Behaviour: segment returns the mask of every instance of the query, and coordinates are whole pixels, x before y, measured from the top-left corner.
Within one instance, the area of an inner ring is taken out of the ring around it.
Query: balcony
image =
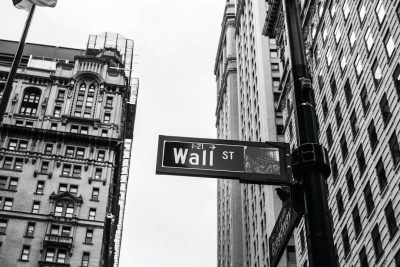
[[[65,247],[70,248],[72,247],[73,239],[73,238],[68,236],[56,235],[46,234],[44,240],[44,245],[54,245],[60,247]],[[60,265],[63,266],[65,265]]]
[[[39,261],[39,267],[70,267],[70,264],[68,263],[61,263],[53,262],[43,261]]]

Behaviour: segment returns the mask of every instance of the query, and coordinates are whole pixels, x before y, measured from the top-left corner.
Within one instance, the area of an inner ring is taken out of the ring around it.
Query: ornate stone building
[[[38,266],[42,267],[59,266],[118,266],[120,242],[132,136],[138,86],[131,81],[133,42],[117,34],[91,35],[86,50],[75,49],[27,43],[21,64],[18,71],[0,131],[0,266]],[[4,86],[16,48],[17,42],[0,40],[0,86]]]

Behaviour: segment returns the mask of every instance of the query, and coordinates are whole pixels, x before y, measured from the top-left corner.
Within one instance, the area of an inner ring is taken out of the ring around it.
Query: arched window
[[[27,88],[24,93],[22,100],[22,102],[19,113],[25,115],[35,116],[37,111],[40,99],[41,92],[39,89],[35,88]]]
[[[77,93],[75,105],[74,116],[87,118],[91,118],[93,113],[94,107],[95,98],[96,86],[94,83],[90,83],[90,81],[86,81],[81,83],[80,83],[78,92]],[[87,84],[90,84],[88,88],[87,90]]]

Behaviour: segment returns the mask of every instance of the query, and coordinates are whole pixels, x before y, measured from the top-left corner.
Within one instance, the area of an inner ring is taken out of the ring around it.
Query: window
[[[15,191],[17,190],[18,182],[18,178],[8,177],[4,176],[0,176],[0,189],[7,190]]]
[[[34,201],[32,207],[32,213],[36,213],[35,214],[39,213],[40,203],[40,201]]]
[[[395,47],[394,41],[392,36],[391,35],[389,30],[388,30],[385,36],[384,41],[385,46],[388,57],[389,57],[390,59],[393,54]]]
[[[347,60],[346,55],[342,52],[344,51],[341,51],[339,57],[340,62],[340,66],[342,73],[345,71],[347,64]]]
[[[372,120],[368,127],[368,134],[371,147],[371,148],[372,153],[375,149],[378,143],[377,135],[374,124],[374,121]]]
[[[45,181],[38,181],[36,189],[36,194],[43,194],[44,192]]]
[[[72,218],[74,213],[74,205],[71,203],[67,203],[65,211],[65,217],[70,218]]]
[[[25,126],[25,127],[30,128],[34,127],[33,126],[33,122],[26,121]]]
[[[389,142],[389,146],[391,153],[393,161],[393,165],[396,166],[397,166],[400,161],[400,148],[397,136],[395,132],[394,132],[390,138]]]
[[[348,149],[347,142],[345,134],[343,134],[340,140],[340,144],[342,156],[343,162],[344,162],[348,155]]]
[[[353,195],[354,191],[355,191],[354,180],[351,168],[347,171],[346,176],[346,182],[348,190],[349,198]]]
[[[57,129],[57,123],[51,123],[51,128],[49,129],[56,131]]]
[[[16,150],[18,144],[18,140],[14,139],[10,139],[8,147],[9,150]]]
[[[398,63],[396,67],[392,77],[394,82],[394,86],[395,86],[398,97],[399,99],[400,97],[400,63]],[[400,8],[400,5],[399,6]]]
[[[336,1],[331,1],[329,9],[330,11],[331,18],[333,18],[335,16],[337,8],[336,3]]]
[[[347,227],[346,225],[343,230],[341,235],[342,237],[343,246],[344,252],[345,257],[347,257],[350,251],[350,244],[348,232]]]
[[[66,251],[61,249],[59,249],[57,255],[57,261],[55,262],[60,263],[65,263],[66,257]]]
[[[384,5],[384,1],[380,0],[377,5],[375,10],[378,18],[379,23],[381,24],[384,18],[386,13]]]
[[[80,132],[82,134],[88,134],[88,127],[83,127],[82,125]]]
[[[90,254],[88,252],[84,252],[82,258],[82,260],[81,267],[88,267],[89,265],[89,260]]]
[[[336,95],[337,91],[337,87],[336,82],[334,76],[333,74],[330,80],[330,87],[333,100]]]
[[[67,176],[69,176],[71,171],[71,165],[67,164],[64,164],[63,167],[62,171],[62,175]]]
[[[65,95],[65,91],[63,90],[59,90],[57,96],[56,101],[61,102],[65,101],[64,100]]]
[[[112,107],[113,103],[113,97],[107,97],[106,100],[106,107]]]
[[[70,236],[71,232],[71,227],[69,226],[62,226],[61,235],[62,236]]]
[[[378,61],[376,58],[375,60],[372,67],[372,71],[374,82],[376,88],[378,87],[382,78],[382,72],[380,67],[379,66]]]
[[[83,159],[85,154],[85,148],[81,148],[79,146],[76,150],[76,154],[75,157],[79,159]]]
[[[335,29],[335,39],[336,45],[340,40],[341,36],[341,32],[340,27],[338,24]]]
[[[42,162],[41,171],[43,173],[47,173],[49,169],[49,163],[48,161],[44,161]]]
[[[273,71],[279,71],[279,64],[277,63],[271,63],[272,72]]]
[[[335,117],[337,125],[338,130],[340,126],[343,120],[343,119],[340,107],[340,103],[338,103],[335,108]]]
[[[57,107],[54,107],[53,115],[56,119],[57,118],[61,117],[61,107],[56,106]]]
[[[274,78],[276,77],[272,78],[272,86],[278,88],[280,84],[280,79],[278,78]]]
[[[386,174],[382,160],[382,157],[378,162],[376,166],[376,171],[379,185],[381,192],[385,189],[388,183]]]
[[[331,127],[329,124],[328,127],[326,131],[327,142],[329,150],[331,148],[333,143],[333,139]]]
[[[360,54],[357,54],[357,56],[355,60],[354,65],[356,70],[357,78],[359,78],[361,76],[363,69],[362,59]]]
[[[368,95],[366,86],[364,85],[360,93],[360,97],[363,110],[364,114],[366,114],[369,108],[370,104]]]
[[[105,157],[105,151],[101,150],[98,151],[97,160],[100,161],[104,161]]]
[[[356,205],[352,212],[352,217],[354,225],[355,232],[355,236],[358,237],[362,230],[362,226],[360,217],[359,212],[358,206]]]
[[[93,188],[92,193],[91,201],[92,200],[98,200],[99,198],[99,188]]]
[[[364,21],[366,13],[366,10],[365,5],[362,4],[362,1],[360,1],[360,3],[357,9],[358,9],[358,12],[361,23]]]
[[[23,163],[23,159],[20,158],[16,158],[15,160],[14,169],[17,170],[22,170]]]
[[[109,113],[105,113],[104,116],[104,121],[105,123],[109,123],[110,121],[111,114]]]
[[[370,52],[374,43],[374,39],[372,34],[371,27],[369,27],[367,31],[365,36],[365,40],[368,52]]]
[[[97,180],[101,180],[102,178],[102,169],[100,168],[96,168],[95,171],[95,179]]]
[[[396,233],[398,229],[398,227],[394,211],[393,206],[391,201],[389,201],[389,202],[385,208],[385,215],[388,228],[390,234],[390,238],[392,239]]]
[[[335,183],[338,177],[338,170],[337,165],[336,158],[337,157],[333,156],[331,162],[331,172],[332,170],[331,176],[332,174],[333,182]]]
[[[51,248],[48,248],[46,252],[46,254],[45,261],[48,262],[53,262],[55,258],[55,249]]]
[[[3,219],[0,219],[0,234],[4,234],[6,233],[7,225],[8,221]]]
[[[89,211],[88,220],[95,220],[96,213],[96,209],[94,208],[90,208]]]
[[[375,207],[373,197],[371,190],[370,183],[368,182],[363,191],[365,203],[366,203],[367,212],[368,216],[370,215]]]
[[[324,85],[323,72],[321,68],[319,75],[318,73],[318,80],[319,90],[321,91],[323,88]]]
[[[29,259],[30,250],[30,246],[28,245],[23,245],[22,251],[21,254],[20,260],[24,261],[28,261]]]
[[[12,168],[13,158],[9,157],[5,157],[3,164],[3,168],[6,169],[10,169]]]
[[[356,41],[356,35],[353,29],[352,28],[351,26],[348,33],[348,36],[351,49],[352,48],[353,48]]]
[[[46,144],[45,147],[44,153],[47,154],[52,154],[53,150],[53,144]]]
[[[332,54],[331,49],[329,49],[326,56],[327,66],[330,67],[333,57],[332,59]]]
[[[101,135],[103,137],[107,137],[108,133],[108,131],[106,130],[102,130]]]
[[[338,211],[339,218],[341,218],[343,214],[344,210],[343,198],[342,197],[341,190],[339,189],[338,193],[336,195],[336,200]]]
[[[28,141],[22,140],[20,140],[18,148],[18,150],[22,151],[26,151],[28,146]]]
[[[73,171],[72,176],[75,177],[80,177],[81,175],[81,168],[82,170],[81,166],[77,165],[74,165],[73,167]]]
[[[4,200],[4,204],[3,209],[6,210],[12,210],[13,202],[13,198],[5,198]]]
[[[344,3],[342,8],[343,12],[344,19],[347,20],[348,16],[350,12],[350,8],[348,2],[349,1],[345,1],[345,3]]]
[[[304,231],[305,230],[301,229],[300,236],[300,241],[301,249],[300,253],[303,254],[305,250],[305,238]]]
[[[71,129],[70,132],[73,133],[78,133],[78,128],[80,128],[76,125],[71,125]]]
[[[70,185],[69,192],[72,194],[77,195],[78,191],[78,185]]]
[[[372,236],[373,245],[376,258],[376,261],[378,261],[383,254],[384,251],[383,251],[381,239],[379,230],[378,225],[374,225],[376,226],[374,227],[371,234]]]
[[[270,52],[271,59],[272,58],[277,58],[278,56],[278,54],[276,50],[271,49]]]
[[[362,175],[366,168],[366,163],[364,155],[364,152],[362,146],[360,146],[357,151],[357,156],[356,154],[357,158],[358,166],[359,166],[360,176]]]
[[[93,238],[93,229],[87,229],[85,239],[85,243],[87,243],[92,244]]]
[[[347,106],[349,106],[352,99],[352,93],[350,84],[349,79],[347,79],[345,84],[344,86],[344,90]]]
[[[35,223],[33,222],[28,222],[26,231],[25,236],[28,237],[33,237],[34,235],[35,227]]]
[[[35,88],[28,88],[26,89],[25,89],[19,113],[25,115],[31,116],[35,116],[36,115],[40,99],[41,92],[39,89]]]
[[[59,187],[58,193],[62,193],[67,191],[67,184],[60,184]]]
[[[363,246],[359,253],[360,267],[369,267],[368,260],[366,252],[365,246]]]
[[[71,146],[67,146],[66,149],[65,156],[68,157],[74,157],[75,151],[74,147]]]
[[[383,120],[385,127],[386,127],[390,119],[392,114],[390,108],[386,95],[386,93],[384,93],[381,100],[380,101],[380,108]]]
[[[328,115],[329,109],[328,111],[328,106],[325,95],[322,101],[322,109],[325,120],[326,119]]]

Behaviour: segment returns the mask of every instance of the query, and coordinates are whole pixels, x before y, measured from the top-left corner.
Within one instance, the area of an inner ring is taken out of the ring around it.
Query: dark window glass
[[[368,127],[368,134],[370,142],[372,152],[374,151],[378,143],[377,135],[374,123],[374,121],[372,120]]]
[[[386,174],[382,160],[383,159],[380,159],[377,164],[376,167],[376,171],[379,185],[381,192],[385,189],[388,183],[387,177]]]
[[[337,87],[336,82],[333,74],[330,80],[330,87],[333,100],[334,99],[336,95],[337,91]]]
[[[380,102],[380,108],[383,120],[385,127],[386,127],[390,119],[392,114],[390,110],[390,108],[386,95],[386,93],[384,93]]]
[[[73,172],[72,176],[75,177],[80,177],[81,175],[81,166],[77,165],[74,165],[73,168]]]
[[[361,145],[357,151],[357,160],[359,168],[360,173],[360,177],[363,174],[366,168],[366,163],[364,153],[362,146]]]
[[[336,158],[337,157],[333,156],[331,162],[331,173],[333,180],[334,184],[335,183],[338,177],[338,170],[337,165]]]
[[[350,83],[348,79],[347,79],[345,84],[344,86],[344,90],[347,106],[348,104],[349,106],[352,99],[352,95],[353,97],[352,93]]]
[[[379,65],[379,63],[377,59],[376,58],[372,66],[372,72],[374,83],[376,88],[378,87],[382,79],[382,71]]]
[[[327,118],[329,110],[328,111],[328,106],[325,96],[322,101],[322,107],[324,118],[325,119]]]
[[[391,137],[389,141],[389,146],[391,153],[393,161],[394,166],[397,166],[400,161],[400,148],[397,136],[395,132],[394,132]]]
[[[400,249],[399,249],[396,254],[394,260],[395,258],[395,267],[399,267],[400,265]],[[400,8],[400,5],[399,6]],[[398,13],[399,15],[399,12]]]
[[[366,113],[367,112],[370,105],[369,99],[367,91],[366,86],[364,86],[361,91],[360,96],[361,102],[363,109],[365,115]]]
[[[372,236],[373,245],[376,258],[376,261],[378,261],[383,254],[384,251],[383,251],[381,239],[379,230],[378,225],[374,225],[376,226],[374,227],[371,234]]]
[[[354,225],[355,232],[355,236],[358,237],[362,230],[362,226],[359,211],[358,206],[356,205],[352,212],[352,217]]]
[[[365,246],[363,246],[359,253],[360,267],[369,267],[368,259],[367,256]]]
[[[342,235],[343,246],[345,258],[349,254],[350,250],[350,244],[349,237],[346,225],[343,230],[341,235]]]
[[[342,138],[341,136],[340,144],[342,155],[343,161],[347,158],[348,152],[348,148],[345,134],[343,134]]]
[[[340,219],[343,214],[344,210],[343,198],[342,197],[341,191],[339,188],[337,195],[336,193],[336,199],[338,211],[339,217]]]
[[[368,217],[371,214],[375,207],[373,197],[371,190],[370,183],[368,182],[363,191],[363,193],[365,201]]]
[[[394,211],[393,206],[391,201],[389,201],[389,202],[385,208],[385,215],[388,227],[389,232],[390,234],[390,238],[393,238],[396,233],[398,229],[398,227]]]
[[[355,111],[354,109],[350,117],[350,123],[351,129],[353,136],[353,138],[355,138],[359,130],[359,127],[357,117]]]
[[[399,99],[400,97],[400,63],[398,63],[392,77],[393,77],[393,79],[395,87],[398,97]],[[399,6],[400,8],[400,5]]]
[[[352,196],[355,190],[354,181],[354,180],[351,168],[347,171],[346,176],[346,182],[348,190],[349,196],[350,197]]]
[[[330,149],[332,147],[333,141],[333,137],[331,127],[329,124],[328,127],[326,131],[327,140],[328,148]]]
[[[337,125],[338,129],[339,128],[343,120],[343,119],[341,111],[340,104],[338,103],[335,108],[335,117]]]

